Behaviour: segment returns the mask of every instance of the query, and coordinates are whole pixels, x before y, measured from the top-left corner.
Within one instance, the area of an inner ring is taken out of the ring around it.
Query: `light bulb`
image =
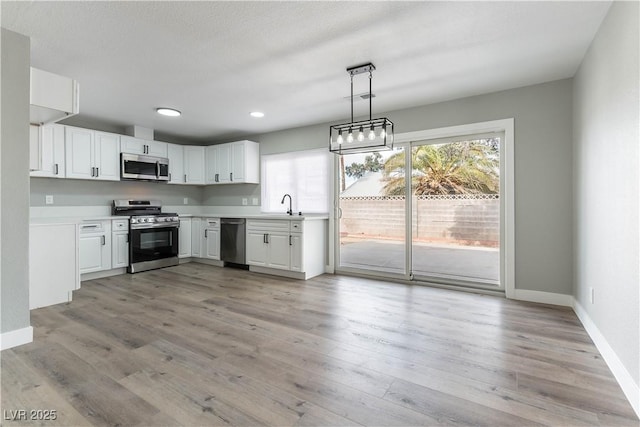
[[[374,127],[372,124],[370,130],[368,134],[368,139],[372,141],[375,140],[376,136],[375,134]]]
[[[347,142],[349,143],[353,142],[354,138],[353,135],[352,130],[350,127],[349,132],[347,138]]]
[[[359,130],[359,134],[358,135],[357,140],[360,141],[360,142],[364,140],[364,138],[363,127],[361,126]]]
[[[337,142],[338,144],[342,144],[344,140],[342,135],[342,131],[341,132],[340,130],[337,138]]]
[[[383,139],[386,137],[386,125],[383,125],[383,126],[380,133],[380,138]]]

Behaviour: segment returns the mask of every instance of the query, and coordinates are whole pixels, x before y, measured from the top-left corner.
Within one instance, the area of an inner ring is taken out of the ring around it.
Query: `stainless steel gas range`
[[[161,202],[152,200],[113,200],[113,215],[129,216],[129,265],[126,271],[133,273],[159,268],[178,265],[179,217],[174,213],[162,213],[161,208]]]

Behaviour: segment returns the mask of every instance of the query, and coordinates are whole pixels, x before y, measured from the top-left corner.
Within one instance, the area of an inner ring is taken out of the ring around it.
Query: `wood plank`
[[[31,311],[35,342],[2,352],[2,407],[13,409],[25,407],[58,409],[59,419],[46,425],[244,425],[563,425],[638,426],[638,420],[612,375],[574,313],[565,308],[507,300],[503,298],[361,278],[326,275],[303,281],[190,263],[164,269],[83,282],[72,302]],[[6,419],[3,424],[19,425]]]

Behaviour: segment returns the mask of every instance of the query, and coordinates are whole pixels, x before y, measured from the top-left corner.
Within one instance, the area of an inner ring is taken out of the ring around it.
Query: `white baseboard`
[[[514,289],[513,299],[546,304],[573,307],[573,296],[571,295],[529,290],[518,289]]]
[[[636,384],[632,377],[604,336],[599,330],[595,323],[591,319],[587,312],[578,302],[574,300],[573,307],[574,311],[583,325],[585,329],[593,341],[596,347],[601,354],[637,415],[640,419],[640,386]]]
[[[25,344],[27,344],[33,341],[33,327],[30,326],[28,327],[3,333],[0,336],[0,350],[3,350],[19,346]]]

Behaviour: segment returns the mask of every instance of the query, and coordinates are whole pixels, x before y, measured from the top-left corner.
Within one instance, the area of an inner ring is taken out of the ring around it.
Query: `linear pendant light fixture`
[[[351,67],[346,70],[349,73],[351,82],[351,122],[338,125],[330,125],[329,146],[330,153],[342,154],[361,153],[377,151],[389,150],[393,149],[393,143],[394,135],[393,122],[386,118],[372,118],[372,72],[376,67],[371,63]],[[354,122],[353,111],[353,76],[369,72],[369,120]]]

